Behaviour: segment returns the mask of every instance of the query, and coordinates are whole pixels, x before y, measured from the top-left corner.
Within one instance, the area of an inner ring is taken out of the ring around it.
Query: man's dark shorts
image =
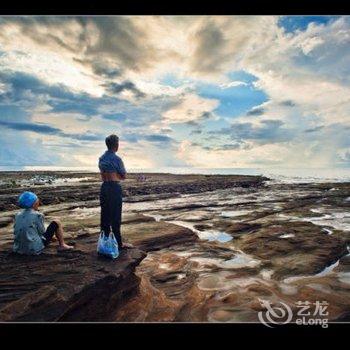
[[[43,236],[42,240],[45,247],[51,242],[52,238],[57,230],[58,229],[58,225],[57,222],[53,221],[52,221],[47,228],[46,231]]]

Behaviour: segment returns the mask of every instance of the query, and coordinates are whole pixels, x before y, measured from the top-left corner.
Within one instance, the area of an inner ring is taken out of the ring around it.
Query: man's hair
[[[105,142],[108,149],[110,150],[114,148],[118,145],[119,141],[119,139],[117,135],[113,134],[106,137]]]

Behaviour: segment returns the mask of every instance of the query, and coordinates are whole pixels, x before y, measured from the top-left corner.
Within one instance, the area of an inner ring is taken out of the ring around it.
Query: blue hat
[[[18,200],[18,203],[20,207],[25,208],[31,208],[38,198],[37,195],[32,192],[26,191],[21,194]]]

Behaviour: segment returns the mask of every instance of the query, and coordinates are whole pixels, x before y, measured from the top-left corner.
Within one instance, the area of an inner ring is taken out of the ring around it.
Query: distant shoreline
[[[195,175],[200,176],[207,175],[220,175],[259,176],[268,178],[274,181],[285,183],[297,183],[350,182],[350,168],[311,168],[307,169],[299,168],[216,168],[162,167],[157,168],[139,169],[128,168],[128,174],[135,176],[141,174],[150,175]],[[22,169],[13,169],[0,166],[0,176],[6,177],[12,174],[17,177],[19,174],[36,175],[62,176],[73,175],[80,176],[85,175],[96,176],[99,172],[97,168],[84,169],[82,168],[72,168],[62,169],[58,167],[51,169]]]
[[[0,210],[7,210],[12,207],[13,211],[17,206],[18,193],[27,190],[35,191],[45,204],[53,204],[86,201],[93,201],[98,200],[100,191],[101,181],[98,173],[47,172],[10,172],[6,173],[2,172],[0,175],[0,191],[2,195],[0,202]],[[166,197],[188,193],[195,193],[211,191],[235,187],[254,188],[261,186],[269,179],[261,176],[243,175],[195,175],[191,174],[185,175],[157,173],[159,174],[147,174],[144,179],[139,179],[137,174],[128,174],[127,178],[123,183],[124,197],[137,196],[154,196],[155,199],[165,195]]]

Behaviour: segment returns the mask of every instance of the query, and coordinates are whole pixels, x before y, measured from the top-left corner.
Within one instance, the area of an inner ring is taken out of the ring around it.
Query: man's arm
[[[116,173],[117,178],[120,180],[125,180],[126,178],[126,174],[122,174]]]
[[[118,165],[117,169],[118,169],[117,175],[120,180],[125,180],[126,178],[126,172],[124,164],[121,158],[119,158],[118,161]]]

